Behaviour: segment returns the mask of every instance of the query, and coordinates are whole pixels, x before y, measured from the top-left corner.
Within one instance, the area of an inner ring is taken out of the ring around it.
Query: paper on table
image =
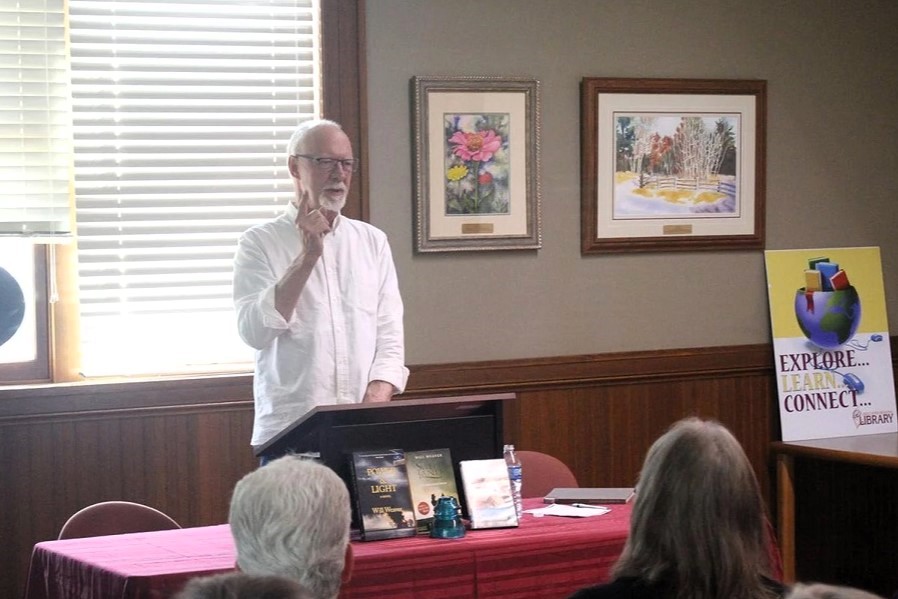
[[[529,513],[536,517],[541,517],[547,515],[573,517],[589,517],[602,515],[611,511],[610,508],[602,506],[578,507],[566,504],[551,504],[545,507],[526,510],[523,513]]]

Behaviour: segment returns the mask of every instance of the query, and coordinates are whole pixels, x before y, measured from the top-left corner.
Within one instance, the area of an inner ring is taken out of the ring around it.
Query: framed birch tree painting
[[[583,78],[581,86],[581,253],[760,249],[764,248],[766,108],[766,80],[753,80]]]

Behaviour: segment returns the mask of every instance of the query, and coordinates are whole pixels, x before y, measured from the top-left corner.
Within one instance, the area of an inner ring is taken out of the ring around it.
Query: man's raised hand
[[[327,233],[331,231],[331,226],[320,207],[315,209],[310,209],[308,195],[304,192],[302,198],[298,207],[298,211],[295,223],[303,237],[305,252],[308,256],[317,258],[322,254],[323,248],[323,238]]]

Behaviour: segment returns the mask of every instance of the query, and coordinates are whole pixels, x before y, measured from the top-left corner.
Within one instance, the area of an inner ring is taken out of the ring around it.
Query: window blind
[[[318,115],[320,82],[318,0],[69,0],[75,159],[75,177],[83,372],[88,375],[206,372],[246,365],[253,355],[237,336],[231,296],[232,261],[239,235],[250,226],[281,213],[294,192],[286,167],[286,143],[298,123]]]
[[[0,8],[0,185],[3,191],[0,206],[0,236],[33,237],[40,242],[71,237],[70,195],[71,171],[71,123],[64,6],[64,0],[19,0],[3,2]]]

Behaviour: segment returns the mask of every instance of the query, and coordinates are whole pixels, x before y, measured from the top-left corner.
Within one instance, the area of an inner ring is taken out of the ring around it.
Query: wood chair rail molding
[[[725,374],[772,372],[772,349],[769,344],[662,350],[424,365],[412,365],[407,389],[400,400],[446,394],[486,393],[500,391],[519,391],[653,381],[712,378]],[[171,412],[223,409],[252,409],[252,374],[232,374],[190,378],[143,380],[120,382],[88,382],[0,387],[0,424],[21,420],[83,417],[114,412],[131,413],[164,411]]]
[[[772,345],[761,344],[735,346],[641,351],[541,358],[506,360],[487,362],[412,366],[406,395],[439,394],[449,392],[483,392],[535,390],[539,389],[617,384],[633,381],[647,382],[652,381],[711,378],[725,374],[739,374],[772,372]]]
[[[11,566],[0,578],[0,596],[20,596],[32,546],[39,541],[54,538],[66,517],[84,505],[106,499],[123,499],[155,505],[188,527],[225,522],[228,498],[234,483],[257,464],[249,447],[252,423],[252,374],[191,378],[0,387],[0,490],[0,529],[5,533],[0,559]],[[519,398],[505,409],[505,438],[522,448],[551,453],[569,465],[583,486],[624,486],[632,483],[650,443],[673,421],[691,413],[717,418],[731,428],[743,444],[759,477],[764,497],[772,497],[773,476],[770,445],[778,436],[776,389],[771,344],[692,348],[410,366],[411,375],[405,399],[451,394],[515,392]]]

